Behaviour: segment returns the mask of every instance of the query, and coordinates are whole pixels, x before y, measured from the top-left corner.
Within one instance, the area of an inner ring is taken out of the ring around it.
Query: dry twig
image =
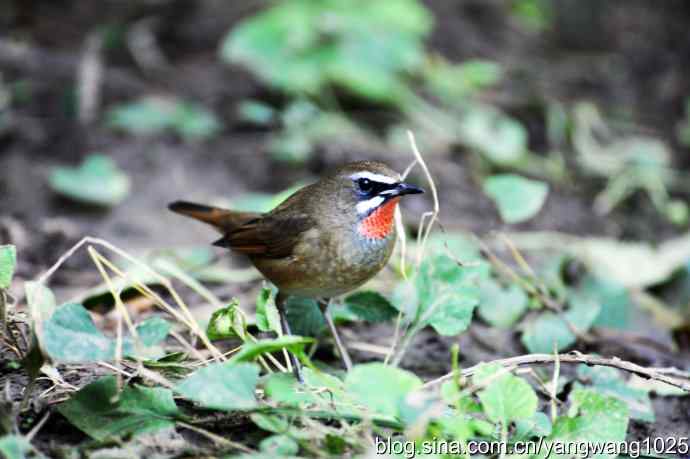
[[[632,362],[622,360],[617,357],[608,358],[580,353],[575,350],[569,353],[552,355],[548,354],[532,354],[495,360],[488,363],[496,363],[506,367],[529,365],[537,365],[561,363],[582,363],[588,365],[607,366],[638,375],[643,378],[662,382],[681,389],[690,393],[690,378],[668,377],[669,369],[646,368]],[[452,378],[454,374],[452,372],[424,384],[424,388],[434,387]],[[463,377],[472,376],[482,363],[462,370]],[[672,374],[681,374],[676,371]]]

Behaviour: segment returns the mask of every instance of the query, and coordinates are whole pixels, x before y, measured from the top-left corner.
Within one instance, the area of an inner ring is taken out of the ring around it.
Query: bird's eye
[[[366,193],[370,193],[373,189],[373,185],[372,181],[366,178],[361,178],[356,181],[361,192]]]

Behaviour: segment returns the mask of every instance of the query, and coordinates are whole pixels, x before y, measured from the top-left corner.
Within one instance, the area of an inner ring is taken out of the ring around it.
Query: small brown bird
[[[402,182],[401,176],[382,162],[362,161],[348,164],[323,177],[319,181],[298,190],[273,210],[263,214],[240,212],[180,201],[170,204],[170,210],[212,225],[224,235],[215,244],[246,255],[261,273],[279,289],[276,301],[284,333],[290,334],[285,314],[285,302],[289,295],[317,299],[324,313],[345,366],[349,371],[351,361],[339,337],[327,308],[330,299],[353,290],[369,280],[383,268],[392,253],[396,241],[394,219],[395,209],[402,195],[422,193],[422,189]],[[298,362],[293,358],[296,375],[301,380]]]

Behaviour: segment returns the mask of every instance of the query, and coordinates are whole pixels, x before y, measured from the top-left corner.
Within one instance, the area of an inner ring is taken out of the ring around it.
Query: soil
[[[21,281],[38,276],[78,240],[87,235],[103,238],[133,253],[152,248],[195,246],[214,239],[213,232],[191,222],[183,221],[165,210],[167,203],[180,198],[205,202],[233,197],[249,191],[278,192],[298,180],[311,180],[328,168],[346,160],[380,158],[402,171],[410,159],[387,151],[362,151],[325,145],[307,165],[291,166],[276,162],[265,149],[268,130],[249,127],[237,118],[235,107],[246,98],[276,98],[244,70],[218,62],[217,45],[230,27],[262,6],[259,2],[242,2],[165,0],[161,2],[90,2],[10,0],[10,8],[0,7],[0,73],[3,82],[28,88],[29,97],[13,106],[11,128],[0,133],[0,242],[17,244],[20,259],[14,293],[20,297]],[[436,21],[428,46],[451,60],[478,58],[500,61],[510,78],[491,97],[529,127],[531,147],[538,152],[547,150],[543,106],[552,101],[567,103],[588,99],[597,103],[609,116],[664,139],[674,148],[674,167],[690,169],[689,151],[676,142],[675,125],[683,115],[685,99],[690,93],[690,3],[683,1],[610,0],[603,6],[596,0],[554,0],[554,28],[540,33],[528,31],[507,13],[505,2],[494,0],[425,0]],[[102,106],[151,94],[170,93],[202,103],[220,115],[224,124],[222,134],[207,143],[185,143],[174,137],[137,138],[116,134],[97,122],[83,127],[74,119],[74,79],[87,36],[99,24],[126,24],[149,19],[172,71],[155,74],[144,72],[122,48],[108,51]],[[683,231],[660,218],[647,198],[639,195],[606,217],[592,211],[592,199],[604,183],[577,176],[570,184],[555,184],[539,217],[511,229],[535,229],[659,242]],[[428,163],[439,187],[444,228],[468,230],[480,235],[505,228],[490,201],[482,194],[470,154],[458,150]],[[131,176],[133,193],[122,205],[106,211],[57,198],[47,186],[47,174],[54,165],[76,164],[90,152],[106,152]],[[513,332],[501,332],[478,323],[459,338],[464,367],[482,361],[525,353]],[[654,400],[657,423],[632,423],[630,438],[690,433],[689,398],[659,397]],[[449,371],[450,345],[459,339],[440,338],[431,332],[420,335],[402,365],[424,377],[438,376]],[[59,298],[65,298],[99,282],[92,264],[84,252],[72,258],[52,279]],[[41,449],[52,456],[85,438],[56,413],[35,438]],[[27,377],[7,364],[14,357],[3,349],[0,353],[0,386],[10,381],[10,392],[16,399]],[[391,334],[387,326],[354,326],[346,331],[351,338],[375,344]],[[594,344],[585,350],[641,360],[641,353]],[[81,387],[94,379],[94,368],[72,374],[71,383]],[[21,420],[25,432],[41,418],[45,407],[36,407],[36,413]],[[406,208],[407,215],[418,215],[430,205],[418,199]],[[30,45],[20,56],[12,52],[12,39],[25,41]],[[222,294],[246,297],[246,289],[232,284]],[[669,360],[647,350],[644,359],[655,364]],[[362,352],[352,352],[358,362],[379,357]],[[243,260],[224,257],[229,266],[244,266]],[[204,445],[205,440],[184,433],[186,439]],[[237,432],[221,423],[215,432]],[[688,367],[688,360],[672,364]]]

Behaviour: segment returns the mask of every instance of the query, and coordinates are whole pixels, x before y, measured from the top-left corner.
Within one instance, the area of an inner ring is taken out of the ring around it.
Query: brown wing
[[[226,234],[221,240],[216,241],[215,245],[227,247],[240,253],[271,258],[282,258],[290,256],[293,252],[294,247],[298,242],[301,234],[314,226],[313,222],[306,214],[278,213],[276,214],[268,214],[249,221]]]

